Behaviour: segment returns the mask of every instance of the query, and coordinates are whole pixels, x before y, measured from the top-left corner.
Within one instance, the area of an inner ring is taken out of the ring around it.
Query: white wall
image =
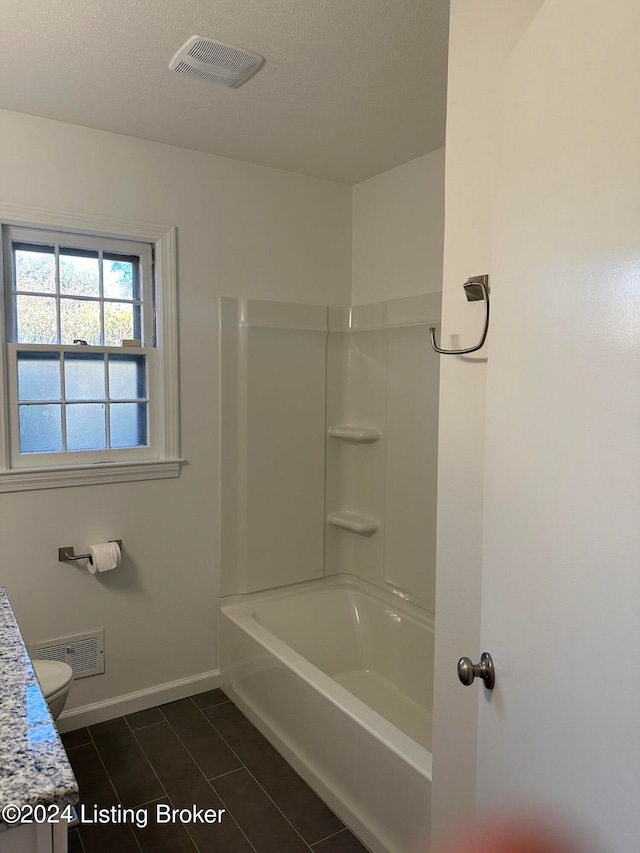
[[[432,819],[434,839],[458,827],[473,814],[475,803],[474,770],[475,766],[478,690],[467,690],[457,681],[456,662],[462,654],[478,658],[480,634],[480,590],[483,510],[483,467],[485,422],[486,357],[491,344],[491,331],[487,344],[478,357],[441,357],[436,598],[436,638],[433,748],[434,768]],[[490,201],[494,193],[496,147],[502,65],[544,0],[452,0],[450,26],[446,182],[446,219],[444,255],[442,338],[445,346],[474,344],[482,325],[483,304],[467,302],[461,285],[468,276],[490,272],[492,242]]]
[[[442,287],[442,260],[444,225],[444,181],[445,149],[439,149],[353,186],[353,305],[441,291]]]
[[[219,428],[217,298],[220,294],[291,302],[348,305],[351,291],[351,187],[340,184],[0,110],[0,195],[4,202],[132,220],[173,224],[178,227],[179,313],[182,455],[188,460],[179,479],[6,494],[0,497],[0,583],[5,584],[27,641],[36,641],[101,627],[106,629],[106,675],[82,680],[75,684],[68,707],[79,706],[214,669],[217,665],[218,530]],[[82,548],[92,542],[122,537],[127,557],[122,569],[103,577],[92,577],[75,565],[57,562],[57,548],[63,544]]]

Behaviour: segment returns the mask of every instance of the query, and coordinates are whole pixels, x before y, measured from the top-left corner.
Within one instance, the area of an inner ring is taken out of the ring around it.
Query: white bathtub
[[[425,611],[358,579],[343,575],[262,593],[224,598],[221,610],[222,681],[225,691],[311,786],[374,853],[411,853],[418,838],[423,852],[428,846],[431,788],[431,721],[433,666],[433,620]]]

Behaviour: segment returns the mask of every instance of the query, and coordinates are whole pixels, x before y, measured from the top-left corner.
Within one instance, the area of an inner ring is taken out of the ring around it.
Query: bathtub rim
[[[432,783],[432,752],[416,741],[313,664],[257,621],[254,614],[258,603],[295,597],[310,592],[314,589],[351,589],[362,593],[389,607],[433,633],[435,620],[431,613],[391,592],[386,591],[356,576],[340,574],[258,592],[236,594],[221,598],[221,615],[229,619],[307,684],[318,691],[324,698],[360,725],[373,737],[389,749],[415,771]]]
[[[348,573],[338,573],[331,575],[246,593],[235,593],[220,597],[221,607],[232,607],[242,614],[253,612],[253,602],[285,599],[307,593],[313,588],[337,588],[350,587],[366,594],[380,603],[389,605],[408,618],[426,627],[434,633],[435,627],[435,617],[433,613],[417,604],[393,587],[385,589],[356,575]]]

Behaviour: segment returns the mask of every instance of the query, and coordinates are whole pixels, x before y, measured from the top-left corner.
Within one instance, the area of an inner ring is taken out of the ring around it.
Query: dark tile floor
[[[93,818],[95,809],[110,809],[118,817],[124,808],[143,809],[149,824],[134,816],[134,821],[102,823],[83,822],[69,833],[69,853],[185,853],[191,851],[226,853],[362,853],[366,850],[221,691],[216,690],[61,735],[79,785],[85,818]],[[226,809],[220,823],[157,823],[158,805],[173,808]]]

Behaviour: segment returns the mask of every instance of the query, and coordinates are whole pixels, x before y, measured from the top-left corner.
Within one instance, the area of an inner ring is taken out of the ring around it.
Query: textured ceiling
[[[447,59],[448,0],[107,0],[4,0],[0,14],[0,107],[353,184],[444,145]],[[193,34],[227,41],[266,56],[266,65],[239,91],[214,86],[170,72],[166,66],[177,49]]]

